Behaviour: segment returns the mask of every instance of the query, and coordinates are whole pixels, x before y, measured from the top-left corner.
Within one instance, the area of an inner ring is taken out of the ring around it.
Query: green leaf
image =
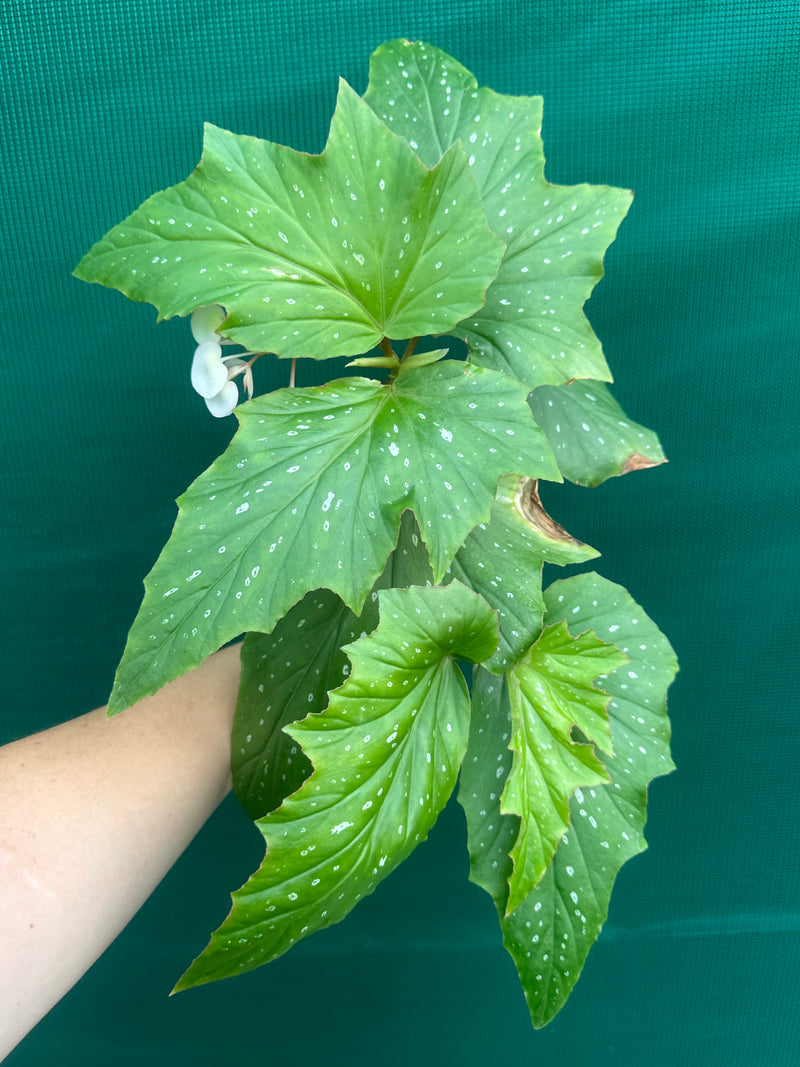
[[[472,527],[488,518],[498,479],[505,472],[559,478],[552,454],[525,401],[525,388],[499,374],[452,360],[406,372],[386,386],[369,379],[348,378],[310,389],[283,389],[241,405],[236,411],[242,425],[227,449],[179,500],[180,510],[174,531],[145,583],[145,598],[132,627],[109,704],[112,715],[196,665],[236,635],[251,630],[268,633],[307,592],[324,586],[334,591],[357,614],[396,542],[401,513],[413,508],[430,551],[435,580],[440,580]]]
[[[433,575],[411,511],[402,515],[398,544],[360,616],[356,616],[336,595],[324,587],[308,594],[280,620],[271,634],[248,633],[241,648],[242,671],[232,738],[233,787],[240,802],[251,817],[257,819],[278,807],[285,797],[298,790],[313,768],[294,739],[283,732],[283,727],[311,713],[322,711],[327,704],[329,691],[341,685],[350,667],[343,646],[359,636],[372,632],[378,624],[377,589],[430,584]]]
[[[404,358],[399,368],[399,373],[406,373],[411,369],[429,365],[442,359],[449,354],[449,349],[437,349],[435,350],[417,352]]]
[[[470,860],[470,879],[492,896],[502,922],[504,918],[509,894],[509,882],[513,869],[510,853],[518,836],[521,821],[519,816],[503,814],[501,810],[501,795],[512,764],[513,754],[509,746],[512,732],[511,709],[506,675],[497,676],[488,672],[481,666],[473,670],[472,696],[469,741],[460,777],[458,800],[466,814]]]
[[[242,649],[242,673],[232,737],[232,764],[234,791],[251,818],[258,819],[279,806],[285,797],[298,790],[313,768],[295,740],[283,731],[283,727],[326,706],[329,691],[339,686],[345,678],[348,660],[341,647],[377,625],[377,604],[368,598],[360,619],[330,590],[320,589],[310,593],[283,617],[270,635],[247,633]]]
[[[496,273],[504,245],[490,231],[462,146],[455,146],[431,170],[424,167],[403,139],[392,134],[346,83],[342,82],[326,148],[319,157],[206,125],[202,162],[186,180],[151,197],[90,250],[75,269],[79,278],[116,288],[132,299],[153,302],[162,318],[191,313],[195,308],[219,302],[229,312],[221,333],[254,351],[270,351],[284,357],[321,359],[367,352],[385,336],[400,338],[447,331],[483,304],[485,291]]]
[[[564,620],[546,627],[524,658],[507,673],[512,720],[511,747],[514,757],[501,800],[501,812],[522,817],[511,856],[514,866],[509,882],[508,914],[516,908],[541,878],[569,824],[569,799],[576,788],[603,783],[609,779],[592,745],[608,753],[612,746],[606,710],[608,695],[592,684],[598,676],[608,674],[628,660],[612,645],[600,641],[592,630],[572,637]],[[590,744],[576,742],[571,733],[575,726]]]
[[[383,356],[370,356],[360,357],[350,361],[345,365],[348,367],[373,367],[390,368],[395,369],[399,368],[399,358],[395,356]]]
[[[528,478],[505,476],[500,481],[489,521],[476,526],[456,555],[449,573],[483,596],[498,613],[500,629],[500,643],[496,652],[483,666],[493,671],[503,670],[515,663],[535,640],[541,629],[544,604],[541,585],[543,562],[564,565],[582,562],[597,556],[596,550],[573,538],[545,512],[538,494],[537,483]]]
[[[456,582],[448,586],[381,591],[379,629],[347,647],[353,670],[341,688],[331,694],[329,709],[286,728],[314,765],[313,775],[276,811],[258,822],[268,847],[263,865],[233,897],[233,909],[208,946],[175,987],[181,989],[252,969],[279,956],[300,938],[339,921],[426,837],[453,789],[467,744],[470,696],[454,657],[478,662],[492,654],[497,641],[497,618],[483,600]]]
[[[570,801],[570,827],[559,843],[551,863],[540,882],[511,914],[506,917],[512,862],[508,854],[518,834],[519,817],[500,813],[500,791],[513,761],[507,745],[511,730],[511,710],[506,682],[478,669],[475,673],[469,747],[462,772],[459,799],[467,815],[472,879],[492,894],[500,916],[504,942],[518,969],[534,1026],[545,1026],[563,1006],[606,919],[610,894],[618,871],[625,861],[647,847],[643,836],[648,784],[654,777],[672,771],[665,694],[678,666],[666,638],[624,589],[595,574],[583,574],[553,584],[545,593],[548,625],[566,619],[574,629],[592,628],[602,640],[614,642],[630,661],[600,681],[612,698],[607,706],[614,756],[600,755],[611,783],[578,790]]]
[[[422,42],[394,41],[380,46],[371,58],[369,85],[364,98],[390,129],[404,137],[426,165],[433,165],[459,140],[468,152],[470,168],[481,192],[490,227],[507,245],[501,267],[488,292],[485,305],[451,332],[468,342],[471,361],[508,373],[532,388],[582,378],[611,380],[600,345],[581,309],[603,272],[601,260],[633,198],[629,191],[587,184],[565,187],[552,185],[544,179],[544,158],[541,138],[542,100],[538,97],[509,96],[478,88],[474,76],[445,53]]]
[[[608,478],[636,470],[656,466],[667,461],[655,433],[629,420],[604,383],[597,381],[577,381],[556,387],[544,386],[533,391],[529,398],[534,417],[549,438],[563,476],[579,485],[594,487]]]
[[[385,588],[404,588],[414,585],[426,586],[435,584],[427,548],[421,536],[416,518],[409,509],[402,513],[397,546],[390,556],[383,574],[376,585],[377,590]]]

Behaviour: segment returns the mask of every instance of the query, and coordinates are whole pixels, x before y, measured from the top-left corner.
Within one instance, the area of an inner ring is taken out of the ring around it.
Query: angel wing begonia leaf
[[[237,408],[241,426],[228,448],[179,500],[180,510],[173,533],[145,583],[145,598],[132,627],[109,704],[113,714],[196,665],[229,640],[246,631],[270,632],[285,612],[311,590],[327,586],[357,614],[397,542],[401,513],[409,508],[416,514],[436,581],[442,578],[472,527],[488,518],[500,475],[510,471],[533,477],[560,478],[551,451],[525,400],[525,387],[495,372],[452,360],[402,372],[390,385],[359,378],[342,379],[317,388],[278,390]]]
[[[282,728],[327,706],[329,691],[341,685],[350,667],[343,646],[374,630],[378,622],[378,590],[431,584],[432,571],[412,513],[406,510],[402,515],[398,543],[359,616],[352,612],[335,593],[325,587],[309,593],[280,620],[270,634],[248,633],[241,648],[242,670],[231,744],[234,791],[243,807],[254,820],[264,816],[298,788],[313,769],[298,744]]]
[[[599,784],[609,779],[594,747],[610,753],[611,740],[606,708],[610,696],[594,684],[596,677],[608,674],[628,660],[613,645],[601,641],[593,631],[571,634],[564,619],[546,626],[524,658],[507,673],[512,719],[511,747],[515,755],[500,802],[502,812],[521,816],[519,830],[511,854],[513,870],[509,880],[508,914],[514,910],[541,878],[569,824],[569,798],[577,787]],[[589,744],[573,739],[572,728],[577,727]]]
[[[233,783],[238,800],[254,820],[279,807],[284,798],[297,790],[313,769],[298,744],[283,728],[311,713],[325,709],[329,691],[341,685],[347,669],[347,657],[341,648],[363,632],[370,632],[377,624],[377,604],[368,597],[361,617],[355,615],[336,594],[325,588],[310,592],[281,619],[271,634],[247,633],[242,648],[242,670],[231,744]]]
[[[429,170],[402,139],[391,132],[343,80],[326,147],[319,157],[207,125],[201,162],[188,179],[151,197],[90,250],[75,269],[79,278],[117,288],[130,298],[154,303],[161,318],[188,314],[200,306],[222,304],[228,312],[221,333],[254,351],[269,351],[284,357],[321,359],[367,352],[385,336],[401,338],[446,332],[483,304],[486,288],[496,274],[504,245],[488,228],[482,203],[462,146],[455,146]]]
[[[490,227],[507,245],[502,263],[481,310],[463,320],[453,333],[468,342],[472,361],[508,373],[533,388],[545,384],[559,384],[578,378],[612,380],[600,345],[581,309],[603,272],[602,258],[630,204],[633,195],[627,190],[585,184],[567,187],[552,185],[544,179],[544,157],[540,131],[542,115],[542,98],[501,95],[479,86],[473,75],[442,51],[424,43],[398,40],[381,45],[370,59],[370,81],[364,98],[389,127],[404,137],[427,165],[433,165],[456,143],[461,142],[468,154],[468,163],[482,195]]]
[[[286,728],[315,767],[311,777],[276,811],[257,822],[266,840],[266,857],[260,868],[234,896],[232,912],[175,988],[181,989],[252,969],[275,958],[304,936],[339,921],[426,837],[454,787],[467,744],[470,694],[454,657],[477,662],[491,655],[497,641],[497,617],[481,597],[455,582],[447,586],[385,590],[379,594],[381,622],[373,634],[359,639],[346,649],[353,667],[342,687],[332,693],[327,710]]]
[[[611,477],[665,463],[666,459],[656,434],[628,418],[603,382],[583,380],[559,386],[542,386],[531,393],[529,400],[535,419],[545,432],[553,448],[560,469],[565,478],[579,485],[593,487]]]
[[[512,863],[509,853],[518,836],[519,816],[501,813],[500,793],[513,762],[508,744],[513,726],[507,681],[478,668],[475,675],[469,746],[462,771],[459,800],[467,815],[472,880],[492,895],[499,913],[504,942],[517,967],[534,1026],[546,1026],[563,1006],[580,975],[584,962],[606,919],[613,883],[622,864],[647,847],[643,834],[649,781],[674,769],[669,752],[670,727],[666,712],[666,691],[677,669],[674,653],[663,634],[623,588],[591,572],[553,583],[545,592],[547,625],[566,620],[575,629],[591,628],[600,638],[617,646],[630,661],[599,681],[610,697],[607,710],[614,754],[598,753],[610,782],[576,790],[569,803],[569,824],[542,879],[509,915],[507,911]]]
[[[599,555],[596,550],[574,538],[548,515],[542,506],[535,481],[505,475],[500,481],[489,521],[476,526],[456,555],[449,573],[480,594],[499,612],[500,640],[497,651],[483,666],[496,672],[511,667],[532,644],[540,632],[544,607],[541,584],[544,562],[564,565],[586,561]]]

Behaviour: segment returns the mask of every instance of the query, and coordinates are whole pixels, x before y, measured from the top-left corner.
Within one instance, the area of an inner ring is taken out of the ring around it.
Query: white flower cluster
[[[222,344],[225,343],[217,331],[226,317],[226,311],[221,305],[215,304],[196,309],[191,316],[191,331],[197,344],[191,368],[191,385],[204,399],[211,414],[220,418],[230,414],[238,403],[239,393],[235,378],[241,374],[249,398],[254,394],[251,364],[237,356],[222,357]]]

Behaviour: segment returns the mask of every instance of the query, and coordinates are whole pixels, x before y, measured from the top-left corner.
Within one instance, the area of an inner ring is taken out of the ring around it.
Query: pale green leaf
[[[572,537],[546,513],[541,504],[536,483],[530,479],[504,476],[500,481],[489,521],[476,526],[456,555],[450,571],[453,576],[481,594],[498,613],[500,629],[500,643],[495,655],[483,665],[493,671],[507,669],[520,658],[540,633],[544,608],[541,585],[543,562],[564,565],[582,562],[598,556],[596,550]]]
[[[113,714],[203,661],[211,653],[244,631],[271,632],[280,618],[309,591],[323,587],[333,589],[356,614],[395,546],[401,513],[411,507],[430,551],[435,580],[441,579],[472,527],[488,518],[499,477],[508,471],[560,479],[546,439],[532,419],[523,387],[498,373],[450,360],[407,371],[387,386],[362,378],[342,379],[317,388],[279,390],[238,407],[241,427],[227,449],[179,500],[180,510],[174,531],[145,583],[145,599],[131,629],[110,702]]]
[[[372,56],[366,101],[393,131],[405,137],[426,165],[433,165],[456,143],[461,142],[468,154],[469,165],[483,197],[489,225],[507,246],[503,261],[481,310],[468,317],[453,332],[469,344],[471,361],[511,374],[532,388],[582,378],[611,380],[600,345],[581,309],[603,272],[602,259],[631,203],[631,192],[604,186],[554,186],[545,180],[541,136],[542,98],[501,95],[478,86],[474,77],[444,52],[420,42],[394,41],[381,45]]]
[[[405,373],[411,369],[431,364],[440,360],[449,354],[449,349],[434,349],[436,350],[423,351],[417,352],[404,358],[402,363],[399,369],[401,373]]]
[[[594,487],[610,477],[636,470],[656,466],[666,461],[656,434],[628,419],[604,383],[599,381],[577,381],[566,385],[541,387],[531,393],[529,400],[535,419],[545,432],[552,446],[563,476],[579,485]]]
[[[319,157],[207,125],[201,162],[188,179],[151,197],[89,250],[74,272],[79,278],[117,288],[132,299],[153,302],[162,318],[188,314],[202,305],[222,304],[229,312],[221,333],[252,350],[316,359],[367,352],[385,336],[400,338],[445,332],[483,304],[486,288],[496,273],[504,245],[488,228],[482,204],[462,147],[456,146],[429,171],[403,140],[390,132],[346,83],[342,82],[326,148]]]
[[[501,800],[501,812],[522,817],[511,856],[514,866],[509,882],[508,914],[514,910],[541,878],[569,824],[569,798],[577,787],[600,784],[609,779],[593,746],[609,753],[612,746],[606,710],[608,695],[593,684],[599,675],[606,675],[628,660],[612,645],[600,641],[592,630],[572,635],[563,621],[546,626],[527,654],[507,674],[512,720],[511,747],[514,757]],[[572,732],[576,726],[588,744],[574,740]]]
[[[467,744],[470,696],[454,657],[478,662],[492,654],[497,640],[496,616],[480,597],[456,582],[448,586],[384,591],[380,593],[380,624],[374,633],[347,647],[353,669],[342,687],[331,694],[329,708],[287,728],[315,767],[311,776],[278,810],[257,822],[267,842],[264,864],[233,897],[233,909],[208,946],[178,983],[178,990],[249,970],[276,958],[304,936],[339,921],[425,838],[453,789]]]
[[[390,368],[395,370],[399,368],[399,358],[395,356],[383,356],[367,356],[359,357],[350,361],[345,365],[348,367],[371,367]]]
[[[669,752],[669,723],[666,712],[666,691],[677,669],[674,653],[654,623],[624,589],[595,574],[583,574],[554,584],[545,592],[547,624],[567,619],[573,628],[591,628],[605,641],[614,642],[630,661],[600,682],[611,697],[607,708],[614,755],[599,754],[611,781],[607,784],[579,789],[570,800],[570,825],[541,881],[512,913],[506,916],[512,863],[508,854],[517,836],[520,818],[500,812],[500,793],[511,766],[512,753],[507,746],[511,730],[511,710],[505,681],[478,669],[475,674],[469,748],[462,773],[459,799],[467,814],[472,879],[492,894],[500,916],[504,942],[518,969],[534,1026],[545,1026],[563,1006],[604,923],[615,878],[623,862],[647,847],[643,835],[649,781],[674,769]]]

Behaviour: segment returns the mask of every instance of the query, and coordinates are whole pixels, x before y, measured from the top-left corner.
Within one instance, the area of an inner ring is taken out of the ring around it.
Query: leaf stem
[[[295,380],[297,359],[293,357],[291,364],[289,383],[289,388],[295,388]]]
[[[418,336],[410,339],[402,356],[400,361],[404,360],[412,355],[415,349],[416,345],[421,338]]]
[[[379,344],[384,353],[389,357],[395,359],[397,358],[392,348],[391,343],[388,337],[384,336],[381,340]]]

